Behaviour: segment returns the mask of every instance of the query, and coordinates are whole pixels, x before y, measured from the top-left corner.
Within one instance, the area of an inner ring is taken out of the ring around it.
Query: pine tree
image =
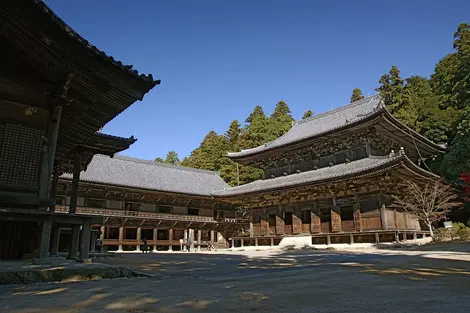
[[[313,114],[313,112],[309,109],[303,114],[302,119],[305,119],[311,117]]]
[[[230,125],[228,130],[226,131],[225,136],[228,142],[228,148],[232,151],[238,151],[238,147],[237,144],[242,131],[241,126],[238,120],[233,120]]]
[[[175,151],[169,151],[166,156],[165,163],[176,165],[181,163],[180,162],[178,155]]]
[[[402,97],[404,85],[404,81],[400,76],[400,72],[398,68],[394,64],[388,74],[383,74],[379,81],[381,85],[380,87],[376,89],[380,94],[385,104],[389,111],[393,114],[401,108],[402,102]]]
[[[353,88],[352,94],[350,98],[350,101],[351,103],[359,100],[364,99],[364,97],[360,88],[355,88],[354,90]]]
[[[275,108],[269,119],[269,127],[271,136],[270,140],[273,140],[281,136],[292,128],[293,122],[295,121],[291,114],[290,108],[288,106],[285,102],[281,100],[277,103]]]
[[[190,156],[183,161],[182,164],[184,166],[210,170],[215,171],[219,171],[222,163],[222,159],[226,156],[226,140],[224,136],[220,135],[213,131],[210,131],[205,137],[201,143],[199,147],[192,151]]]

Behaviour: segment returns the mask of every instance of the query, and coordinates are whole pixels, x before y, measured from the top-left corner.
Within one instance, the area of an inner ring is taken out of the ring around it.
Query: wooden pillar
[[[101,231],[100,235],[100,239],[102,246],[105,238],[105,231],[106,229],[104,225],[102,227],[101,225],[100,231]]]
[[[91,222],[87,221],[83,224],[82,229],[81,235],[80,252],[80,259],[83,260],[88,259],[89,257],[90,238],[91,230],[90,223]]]
[[[351,232],[349,236],[350,238],[350,244],[354,244],[354,237],[352,233]]]
[[[141,237],[141,231],[142,231],[141,227],[138,227],[137,230],[136,238],[137,244],[135,251],[136,249],[136,251],[140,251]]]
[[[157,252],[157,246],[158,234],[158,230],[159,229],[155,228],[153,230],[153,242],[154,240],[153,252]]]
[[[379,233],[375,233],[375,238],[376,244],[379,244],[380,242]]]
[[[231,247],[232,249],[235,248],[235,241],[232,237],[231,242]]]
[[[169,231],[169,242],[170,244],[168,249],[169,251],[173,251],[172,247],[173,235],[173,231],[172,227]]]
[[[70,201],[69,210],[69,214],[76,214],[77,203],[78,197],[78,189],[80,176],[81,166],[81,156],[80,152],[75,154],[74,164],[73,175],[71,189]]]
[[[200,252],[201,248],[201,245],[202,231],[200,228],[197,232],[197,241],[198,249]]]
[[[210,233],[210,242],[213,246],[214,242],[214,236],[215,238],[214,234],[214,230],[211,230]]]
[[[95,253],[96,251],[96,246],[97,232],[92,230],[91,233],[90,247],[90,251],[91,253]]]
[[[241,238],[241,247],[244,247],[244,240],[245,239]]]
[[[122,252],[123,250],[124,231],[124,226],[120,226],[119,229],[119,244],[118,251]]]
[[[50,208],[50,211],[53,212],[55,211],[56,201],[56,196],[58,183],[59,177],[59,171],[57,167],[54,167],[53,174],[51,189],[50,194],[50,199],[51,197],[53,199],[53,203]]]
[[[354,212],[354,227],[355,231],[360,232],[362,231],[362,225],[360,207],[360,201],[359,196],[357,192],[355,192],[354,195],[355,199]]]
[[[250,237],[253,237],[254,236],[254,232],[253,223],[254,222],[250,221],[249,226],[249,233]]]
[[[45,217],[42,224],[41,236],[40,243],[39,258],[48,258],[49,256],[49,248],[51,233],[52,222],[52,218],[50,217]]]
[[[274,246],[274,240],[271,236],[270,241],[270,245],[271,247]]]
[[[255,238],[255,245],[257,248],[258,244],[258,238]]]
[[[383,231],[388,229],[387,218],[385,204],[382,204],[381,208],[380,209],[381,223]]]
[[[399,240],[399,235],[398,231],[395,231],[395,240],[397,243],[401,240]]]
[[[331,239],[330,235],[327,235],[327,245],[331,245]]]
[[[194,251],[194,242],[195,236],[194,229],[189,229],[188,231],[189,247],[190,251]]]
[[[55,227],[53,230],[52,244],[51,249],[51,256],[55,256],[58,255],[58,250],[60,234],[60,229],[59,227]]]
[[[413,240],[416,241],[417,239],[417,233],[415,232],[413,232]]]

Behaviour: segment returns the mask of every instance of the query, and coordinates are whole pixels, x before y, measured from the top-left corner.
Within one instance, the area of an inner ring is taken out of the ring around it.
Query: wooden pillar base
[[[376,244],[379,244],[380,242],[379,233],[375,233],[375,240]]]
[[[328,234],[326,240],[327,238],[327,245],[331,245],[331,238]]]
[[[352,233],[349,235],[350,239],[350,243],[351,245],[354,244],[354,237]]]
[[[72,225],[71,236],[71,242],[70,242],[68,258],[72,259],[76,259],[78,254],[79,244],[79,238],[80,226],[78,225]]]

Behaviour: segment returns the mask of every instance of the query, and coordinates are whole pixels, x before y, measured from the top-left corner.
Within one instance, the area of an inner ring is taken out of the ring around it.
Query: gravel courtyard
[[[19,313],[48,312],[275,312],[455,312],[468,312],[470,308],[470,245],[434,245],[407,250],[317,251],[313,250],[291,251],[248,251],[240,252],[128,254],[105,261],[111,264],[126,264],[140,271],[152,274],[151,278],[120,279],[65,283],[0,286],[0,312]]]

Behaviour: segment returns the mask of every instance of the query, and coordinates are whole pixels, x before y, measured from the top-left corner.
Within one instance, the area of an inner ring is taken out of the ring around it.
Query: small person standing
[[[143,243],[142,252],[144,253],[148,252],[147,249],[148,251],[148,246],[146,238],[143,238]]]

